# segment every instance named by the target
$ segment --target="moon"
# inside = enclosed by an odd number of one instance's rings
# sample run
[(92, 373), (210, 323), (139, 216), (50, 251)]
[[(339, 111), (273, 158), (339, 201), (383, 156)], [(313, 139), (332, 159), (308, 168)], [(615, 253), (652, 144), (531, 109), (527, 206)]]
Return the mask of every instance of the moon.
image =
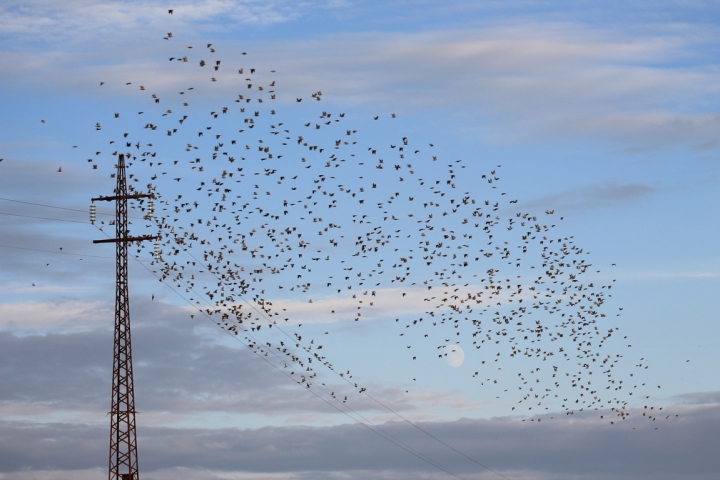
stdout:
[(463, 363), (465, 356), (463, 351), (460, 346), (456, 345), (449, 345), (444, 348), (446, 362), (452, 367), (459, 367)]

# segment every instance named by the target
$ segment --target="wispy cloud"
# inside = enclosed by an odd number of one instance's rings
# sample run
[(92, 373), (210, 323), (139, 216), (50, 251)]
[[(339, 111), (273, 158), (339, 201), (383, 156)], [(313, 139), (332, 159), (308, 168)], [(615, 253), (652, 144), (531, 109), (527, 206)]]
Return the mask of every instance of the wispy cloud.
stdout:
[[(285, 82), (306, 91), (319, 83), (331, 97), (340, 97), (358, 104), (382, 104), (391, 108), (426, 107), (472, 110), (484, 116), (509, 122), (534, 139), (547, 136), (600, 137), (622, 142), (673, 144), (683, 140), (699, 144), (710, 141), (718, 122), (718, 115), (705, 111), (702, 91), (712, 95), (718, 91), (718, 70), (688, 63), (697, 56), (692, 47), (699, 40), (688, 31), (666, 36), (663, 32), (644, 32), (635, 37), (617, 36), (615, 32), (597, 30), (569, 24), (528, 24), (521, 27), (489, 28), (480, 32), (442, 32), (418, 34), (347, 35), (330, 42), (322, 41), (276, 46), (277, 62), (287, 71)], [(520, 140), (508, 131), (492, 131), (507, 139)], [(323, 72), (321, 77), (310, 72)]]
[(689, 271), (685, 269), (679, 269), (676, 271), (671, 271), (659, 269), (655, 270), (648, 270), (640, 269), (635, 271), (622, 273), (621, 277), (628, 279), (713, 279), (720, 278), (720, 273), (716, 271), (701, 271), (705, 268), (698, 268), (697, 271)]
[[(181, 28), (194, 24), (216, 20), (231, 21), (236, 24), (266, 25), (290, 20), (298, 16), (302, 6), (281, 0), (270, 1), (246, 0), (242, 1), (220, 0), (208, 0), (175, 2), (161, 1), (118, 1), (110, 0), (95, 2), (76, 0), (57, 2), (46, 0), (35, 0), (27, 2), (6, 2), (0, 9), (0, 35), (12, 35), (17, 39), (30, 36), (35, 40), (48, 40), (52, 37), (62, 40), (76, 39), (83, 35), (95, 36), (110, 29), (120, 35), (122, 31), (137, 30), (150, 26), (162, 28), (169, 24), (170, 18), (175, 26)], [(173, 9), (173, 16), (169, 18), (169, 9)]]
[[(569, 23), (529, 23), (521, 25), (489, 27), (481, 30), (420, 33), (379, 33), (337, 34), (313, 40), (271, 42), (237, 45), (225, 39), (219, 54), (226, 65), (241, 64), (244, 49), (251, 52), (258, 71), (278, 70), (277, 77), (283, 88), (277, 99), (282, 102), (319, 90), (339, 103), (407, 110), (430, 107), (442, 112), (462, 110), (474, 112), (480, 118), (502, 120), (502, 127), (483, 126), (484, 135), (496, 142), (558, 137), (601, 138), (639, 149), (680, 144), (712, 149), (720, 118), (706, 102), (720, 91), (720, 71), (698, 55), (697, 50), (713, 32), (696, 32), (680, 26), (640, 30), (635, 36)], [(93, 54), (64, 51), (37, 54), (4, 52), (5, 76), (13, 82), (44, 84), (51, 80), (54, 88), (78, 89), (81, 84), (87, 91), (88, 79), (103, 80), (122, 77), (123, 81), (148, 81), (155, 92), (174, 92), (179, 86), (199, 81), (196, 71), (154, 61), (168, 44), (158, 40), (156, 46), (143, 46), (144, 58), (128, 54), (126, 46), (108, 44), (102, 60)], [(198, 17), (230, 8), (224, 2), (198, 6)], [(221, 95), (236, 89), (236, 82), (224, 82), (220, 71), (215, 89)], [(475, 132), (479, 127), (468, 124), (467, 128)]]
[(538, 198), (523, 203), (524, 206), (549, 209), (553, 210), (557, 208), (564, 212), (575, 210), (586, 210), (624, 204), (647, 198), (658, 190), (654, 187), (640, 184), (627, 184), (621, 185), (612, 183), (603, 185), (592, 185)]
[[(527, 293), (515, 294), (508, 290), (490, 294), (484, 285), (470, 285), (460, 286), (449, 291), (447, 287), (437, 286), (409, 286), (405, 288), (386, 288), (370, 289), (352, 294), (345, 293), (334, 295), (315, 295), (308, 292), (303, 300), (282, 298), (268, 299), (266, 305), (273, 312), (278, 312), (281, 319), (288, 317), (291, 323), (327, 323), (346, 322), (358, 317), (364, 320), (385, 319), (406, 315), (449, 310), (453, 304), (460, 309), (486, 305), (492, 300), (492, 305), (497, 306), (505, 305), (513, 296), (518, 299), (531, 298), (527, 290), (532, 287), (519, 287)], [(485, 303), (477, 303), (478, 298)], [(472, 302), (468, 297), (473, 296)]]
[(682, 405), (715, 405), (720, 404), (720, 392), (716, 391), (711, 391), (707, 392), (695, 392), (683, 394), (674, 397), (675, 401)]
[(107, 324), (107, 318), (113, 318), (112, 306), (105, 302), (95, 302), (75, 300), (67, 301), (45, 302), (35, 301), (15, 303), (0, 303), (0, 329), (25, 330), (69, 329), (76, 330), (95, 328), (103, 323)]

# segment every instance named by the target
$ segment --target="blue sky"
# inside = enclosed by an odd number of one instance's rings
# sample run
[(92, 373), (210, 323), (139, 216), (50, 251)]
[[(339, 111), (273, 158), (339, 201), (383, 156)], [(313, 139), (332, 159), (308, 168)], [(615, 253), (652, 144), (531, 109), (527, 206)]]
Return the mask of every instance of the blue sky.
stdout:
[[(152, 275), (151, 245), (131, 265), (131, 294), (140, 458), (144, 478), (353, 479), (451, 478), (431, 461), (466, 479), (502, 478), (403, 422), (395, 411), (483, 465), (512, 479), (714, 478), (720, 466), (714, 453), (720, 419), (717, 347), (720, 334), (717, 318), (720, 257), (717, 252), (720, 158), (718, 6), (715, 2), (352, 2), (66, 2), (0, 2), (0, 285), (0, 480), (104, 477), (114, 281), (113, 247), (90, 243), (104, 234), (87, 222), (89, 199), (114, 189), (112, 152), (127, 138), (158, 154), (129, 168), (140, 189), (158, 173), (159, 213), (198, 198), (198, 216), (233, 217), (211, 212), (194, 187), (234, 169), (245, 210), (238, 232), (265, 229), (261, 210), (271, 212), (283, 197), (295, 203), (282, 227), (296, 224), (322, 261), (266, 278), (246, 295), (268, 300), (291, 316), (283, 331), (264, 329), (255, 337), (274, 346), (296, 332), (320, 345), (334, 370), (317, 367), (312, 389), (298, 385), (277, 357), (256, 355), (184, 301), (192, 295), (173, 281), (164, 286)], [(439, 287), (455, 266), (448, 256), (427, 267), (414, 252), (421, 231), (416, 221), (434, 208), (433, 179), (445, 179), (451, 169), (458, 194), (498, 203), (503, 225), (520, 210), (554, 225), (549, 238), (570, 239), (591, 265), (583, 282), (606, 287), (600, 327), (618, 329), (599, 352), (613, 356), (613, 375), (635, 385), (634, 396), (620, 395), (633, 419), (609, 425), (610, 408), (569, 413), (561, 398), (577, 394), (566, 387), (555, 389), (547, 364), (507, 356), (503, 346), (474, 348), (471, 321), (414, 327), (429, 297), (423, 281)], [(384, 234), (398, 250), (356, 258), (352, 238), (371, 229), (359, 220), (379, 221), (354, 198), (369, 181), (379, 184), (364, 197), (400, 220)], [(278, 157), (272, 164), (251, 157), (221, 166), (208, 158), (217, 139), (194, 133), (206, 126), (239, 144), (264, 142)], [(277, 82), (275, 102), (245, 107), (262, 112), (255, 131), (237, 119), (235, 100), (249, 68), (256, 68), (255, 85)], [(349, 273), (372, 269), (379, 285), (373, 311), (365, 302), (362, 321), (352, 321), (364, 285), (340, 292), (326, 286)], [(306, 214), (291, 185), (311, 196), (325, 162), (343, 166), (324, 170), (338, 208)], [(472, 264), (451, 284), (463, 294), (483, 288), (486, 268), (505, 268), (497, 256)], [(534, 243), (514, 276), (528, 295), (544, 245)], [(560, 395), (528, 411), (521, 383), (531, 372), (539, 387)], [(378, 272), (409, 252), (413, 287)], [(437, 356), (455, 333), (466, 354), (456, 369)], [(381, 426), (430, 461), (421, 461), (356, 422)], [(500, 226), (491, 246), (477, 234), (465, 240), (472, 251), (501, 245), (515, 234)], [(297, 135), (337, 153), (346, 163), (296, 146)], [(251, 270), (264, 268), (260, 258), (239, 252), (227, 257)], [(183, 208), (168, 223), (188, 231), (196, 219)], [(196, 62), (223, 59), (216, 83)], [(315, 215), (343, 228), (316, 237)], [(261, 135), (266, 123), (289, 130), (289, 140)], [(347, 370), (373, 397), (358, 392), (336, 374)], [(157, 227), (136, 217), (132, 234), (155, 234)], [(444, 221), (439, 209), (434, 226), (468, 234), (473, 230)], [(217, 280), (195, 270), (197, 289), (214, 288)], [(270, 243), (248, 235), (247, 243), (280, 254)], [(645, 407), (664, 408), (656, 421), (642, 419)], [(409, 145), (397, 171), (394, 158), (405, 136)], [(192, 261), (163, 247), (169, 263)], [(489, 186), (482, 177), (493, 169), (500, 180)], [(358, 143), (331, 149), (338, 136)], [(207, 115), (229, 105), (233, 114)], [(339, 241), (339, 248), (327, 247), (328, 234)], [(209, 229), (193, 227), (198, 235), (211, 237)], [(113, 212), (110, 205), (98, 204), (99, 213)], [(191, 56), (189, 64), (166, 59)], [(513, 307), (504, 296), (499, 310)]]

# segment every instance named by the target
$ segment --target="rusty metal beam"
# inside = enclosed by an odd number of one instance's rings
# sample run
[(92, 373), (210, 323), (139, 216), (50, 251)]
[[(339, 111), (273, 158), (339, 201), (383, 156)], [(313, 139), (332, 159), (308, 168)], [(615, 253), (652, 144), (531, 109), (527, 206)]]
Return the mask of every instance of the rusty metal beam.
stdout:
[(123, 194), (125, 195), (107, 196), (103, 196), (92, 198), (91, 201), (110, 201), (128, 199), (146, 198), (150, 198), (154, 199), (155, 198), (154, 194)]
[(104, 243), (110, 243), (125, 242), (127, 243), (144, 241), (149, 240), (155, 240), (161, 238), (158, 236), (154, 236), (147, 235), (143, 236), (135, 237), (117, 238), (109, 239), (93, 240), (93, 244)]
[(119, 154), (117, 166), (117, 182), (114, 196), (92, 198), (93, 201), (116, 201), (116, 238), (99, 240), (94, 240), (93, 243), (116, 243), (116, 290), (113, 363), (110, 417), (111, 417), (110, 432), (109, 467), (108, 480), (139, 480), (136, 431), (132, 357), (130, 326), (128, 282), (128, 243), (156, 239), (160, 237), (150, 235), (134, 237), (128, 235), (127, 201), (131, 199), (148, 198), (155, 198), (153, 194), (128, 194), (127, 190), (124, 155)]

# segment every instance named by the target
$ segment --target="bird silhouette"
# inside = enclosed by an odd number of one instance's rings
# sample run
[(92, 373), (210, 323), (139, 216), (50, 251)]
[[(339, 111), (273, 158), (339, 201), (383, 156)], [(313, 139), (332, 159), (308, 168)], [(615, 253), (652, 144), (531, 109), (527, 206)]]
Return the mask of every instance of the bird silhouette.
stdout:
[[(152, 192), (159, 209), (152, 213), (146, 201), (134, 205), (160, 230), (159, 257), (154, 263), (161, 278), (183, 290), (200, 311), (216, 320), (218, 326), (239, 337), (258, 354), (281, 357), (285, 369), (300, 368), (299, 383), (310, 389), (320, 364), (361, 394), (367, 388), (350, 381), (350, 370), (339, 370), (322, 354), (323, 344), (301, 333), (303, 323), (294, 318), (332, 318), (335, 323), (387, 317), (388, 305), (402, 305), (386, 333), (403, 337), (409, 360), (417, 363), (447, 358), (440, 349), (462, 344), (475, 368), (470, 376), (490, 391), (501, 393), (533, 412), (558, 404), (569, 414), (584, 410), (612, 409), (613, 419), (627, 419), (632, 379), (613, 373), (625, 355), (615, 352), (618, 327), (609, 311), (612, 282), (603, 283), (583, 250), (568, 233), (559, 233), (554, 209), (535, 214), (498, 189), (502, 184), (501, 165), (468, 164), (458, 159), (443, 164), (442, 148), (394, 130), (403, 126), (380, 114), (372, 116), (391, 142), (384, 144), (361, 131), (344, 112), (316, 111), (299, 97), (289, 105), (276, 106), (277, 70), (235, 65), (240, 76), (247, 71), (253, 78), (231, 77), (237, 90), (230, 96), (215, 85), (229, 80), (219, 66), (233, 63), (218, 57), (212, 43), (206, 43), (205, 59), (172, 51), (172, 69), (204, 71), (205, 91), (219, 91), (212, 109), (191, 106), (195, 86), (163, 97), (164, 110), (158, 110), (159, 96), (149, 93), (146, 119), (121, 137), (108, 139), (127, 148), (128, 189), (132, 192)], [(105, 173), (115, 165), (112, 157), (102, 164)], [(310, 96), (322, 102), (321, 89)], [(214, 78), (202, 69), (211, 64)], [(429, 156), (423, 146), (436, 149)], [(411, 164), (404, 156), (413, 151)]]

